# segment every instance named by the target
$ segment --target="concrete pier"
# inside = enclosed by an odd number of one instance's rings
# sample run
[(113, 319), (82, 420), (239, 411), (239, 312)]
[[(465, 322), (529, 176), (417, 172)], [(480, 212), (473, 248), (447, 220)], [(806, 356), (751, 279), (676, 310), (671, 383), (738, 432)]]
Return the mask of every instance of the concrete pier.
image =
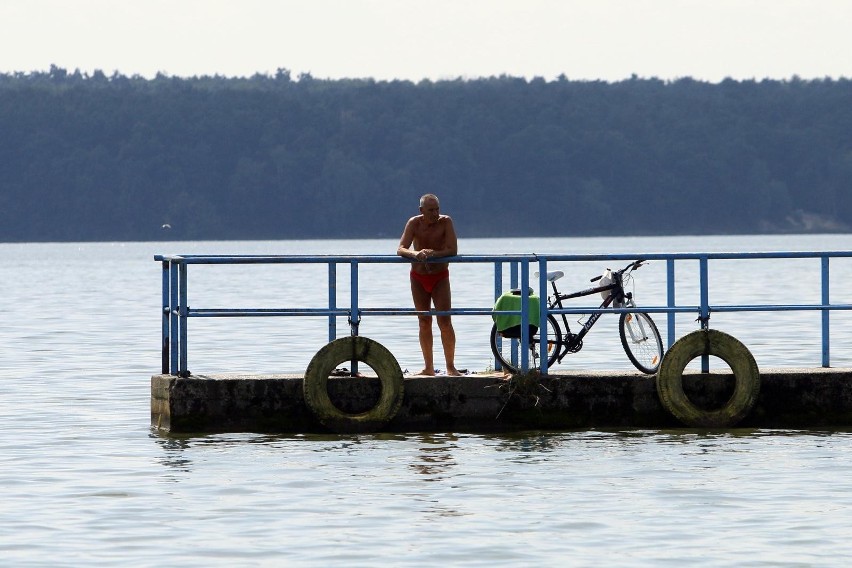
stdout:
[[(395, 416), (381, 429), (388, 432), (491, 432), (542, 429), (629, 428), (677, 428), (683, 425), (660, 404), (654, 377), (631, 372), (577, 372), (508, 383), (497, 374), (478, 374), (459, 377), (406, 377), (402, 406)], [(173, 375), (156, 375), (151, 378), (151, 424), (155, 429), (175, 433), (249, 432), (278, 433), (328, 433), (304, 401), (301, 375), (193, 375), (184, 379)], [(852, 428), (852, 369), (806, 368), (761, 369), (761, 389), (755, 408), (737, 427), (750, 428)], [(347, 412), (362, 412), (374, 406), (382, 387), (376, 377), (332, 377), (328, 384), (329, 396), (337, 407)], [(722, 407), (733, 391), (734, 377), (728, 373), (686, 373), (683, 386), (693, 404), (708, 409)]]

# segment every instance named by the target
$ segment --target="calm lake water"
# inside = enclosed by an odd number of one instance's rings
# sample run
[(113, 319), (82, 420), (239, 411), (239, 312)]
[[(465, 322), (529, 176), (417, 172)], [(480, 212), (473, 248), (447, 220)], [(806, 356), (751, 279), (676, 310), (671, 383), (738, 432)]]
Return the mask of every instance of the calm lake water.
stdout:
[[(852, 556), (852, 431), (696, 430), (528, 432), (509, 435), (430, 434), (337, 436), (275, 436), (248, 434), (169, 436), (149, 429), (150, 376), (160, 369), (160, 267), (153, 254), (390, 254), (396, 240), (362, 241), (0, 244), (4, 261), (0, 326), (3, 355), (0, 377), (0, 557), (7, 566), (304, 566), (561, 565), (674, 566), (841, 566)], [(191, 319), (189, 365), (192, 372), (301, 372), (328, 336), (325, 318)], [(852, 235), (767, 237), (462, 240), (463, 254), (526, 252), (553, 253), (852, 250)], [(194, 267), (190, 268), (190, 302), (193, 307), (322, 306), (327, 299), (325, 267)], [(738, 303), (818, 303), (819, 260), (711, 262), (711, 301)], [(819, 315), (815, 312), (713, 314), (712, 326), (737, 336), (752, 349), (760, 367), (820, 365)], [(409, 306), (405, 265), (362, 265), (360, 299), (363, 306)], [(614, 317), (600, 319), (581, 352), (565, 360), (565, 369), (631, 368), (619, 345)], [(360, 333), (386, 344), (406, 369), (422, 366), (413, 318), (363, 318)], [(489, 317), (457, 317), (458, 366), (480, 371), (490, 364), (487, 340)], [(492, 295), (490, 270), (483, 265), (453, 265), (453, 292), (456, 306), (489, 306)], [(657, 261), (636, 273), (636, 294), (639, 305), (664, 305), (665, 265)], [(852, 316), (833, 313), (831, 366), (852, 368)], [(564, 290), (583, 288), (605, 265), (592, 263), (565, 268)], [(697, 303), (697, 266), (678, 266), (678, 301)], [(831, 263), (832, 301), (845, 303), (852, 261)], [(693, 314), (677, 317), (677, 336), (696, 328)], [(665, 317), (654, 316), (665, 338)]]

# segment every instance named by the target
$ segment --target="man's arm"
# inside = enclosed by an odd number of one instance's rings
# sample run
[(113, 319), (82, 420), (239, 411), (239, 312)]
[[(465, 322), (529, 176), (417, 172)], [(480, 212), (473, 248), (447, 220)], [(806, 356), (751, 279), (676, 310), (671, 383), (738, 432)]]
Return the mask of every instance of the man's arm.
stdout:
[(397, 251), (398, 255), (405, 258), (414, 259), (416, 258), (417, 252), (410, 248), (413, 243), (414, 237), (414, 218), (410, 218), (407, 222), (402, 235), (400, 239)]
[(444, 257), (457, 255), (458, 251), (458, 244), (453, 222), (449, 216), (445, 216), (443, 220), (445, 224), (444, 248), (440, 250), (435, 250), (431, 251), (430, 257)]

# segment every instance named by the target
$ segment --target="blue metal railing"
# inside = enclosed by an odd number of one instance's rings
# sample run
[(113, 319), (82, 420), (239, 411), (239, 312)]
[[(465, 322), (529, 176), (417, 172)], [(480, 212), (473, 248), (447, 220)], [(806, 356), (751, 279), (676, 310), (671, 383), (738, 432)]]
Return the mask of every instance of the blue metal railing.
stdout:
[[(338, 317), (347, 317), (352, 335), (357, 335), (361, 316), (436, 315), (492, 315), (492, 307), (457, 307), (445, 312), (435, 311), (419, 312), (412, 308), (393, 307), (367, 308), (359, 306), (359, 265), (369, 263), (407, 263), (411, 261), (394, 255), (342, 256), (276, 255), (271, 256), (251, 255), (222, 256), (214, 255), (155, 255), (154, 260), (162, 263), (162, 372), (183, 376), (188, 375), (188, 319), (194, 317), (324, 316), (328, 318), (328, 341), (336, 339)], [(667, 343), (669, 347), (675, 342), (675, 314), (694, 312), (703, 327), (707, 326), (712, 312), (807, 311), (814, 310), (821, 311), (822, 367), (830, 365), (830, 312), (834, 310), (851, 310), (852, 304), (830, 304), (829, 259), (852, 257), (852, 251), (826, 252), (691, 253), (609, 254), (566, 255), (546, 254), (478, 255), (462, 255), (439, 259), (443, 262), (492, 264), (494, 269), (494, 300), (503, 293), (504, 265), (510, 265), (509, 286), (514, 289), (520, 282), (529, 282), (530, 264), (538, 267), (538, 294), (541, 299), (548, 297), (547, 268), (550, 262), (629, 261), (638, 259), (666, 261), (666, 306), (639, 306), (642, 312), (667, 314)], [(324, 308), (190, 308), (188, 294), (188, 267), (193, 264), (206, 265), (273, 264), (326, 264), (328, 268), (328, 306)], [(803, 259), (820, 258), (820, 304), (711, 304), (709, 289), (709, 260), (779, 259)], [(680, 305), (676, 303), (675, 284), (676, 262), (697, 260), (699, 264), (699, 303)], [(527, 286), (521, 286), (521, 310), (503, 312), (521, 316), (520, 364), (523, 371), (529, 368), (528, 354), (529, 292)], [(339, 307), (337, 297), (337, 265), (350, 265), (350, 296), (347, 307)], [(547, 313), (589, 314), (603, 311), (617, 313), (629, 310), (624, 309), (581, 307), (549, 310), (546, 302), (541, 301), (539, 321), (547, 321)], [(546, 326), (542, 326), (540, 337), (542, 352), (546, 352)], [(707, 372), (707, 356), (702, 359), (702, 371)]]

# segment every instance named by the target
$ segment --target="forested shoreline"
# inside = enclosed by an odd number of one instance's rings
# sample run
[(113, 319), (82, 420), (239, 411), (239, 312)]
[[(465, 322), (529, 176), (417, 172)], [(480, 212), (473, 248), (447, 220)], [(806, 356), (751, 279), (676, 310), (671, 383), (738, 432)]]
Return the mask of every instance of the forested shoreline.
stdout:
[(848, 232), (852, 226), (852, 84), (850, 79), (699, 82), (688, 78), (672, 81), (636, 78), (614, 83), (501, 77), (431, 81), (318, 80), (306, 74), (293, 78), (288, 70), (245, 78), (92, 75), (52, 67), (49, 72), (0, 74), (0, 242), (189, 239), (365, 238), (397, 236), (423, 193), (436, 193), (463, 237)]

